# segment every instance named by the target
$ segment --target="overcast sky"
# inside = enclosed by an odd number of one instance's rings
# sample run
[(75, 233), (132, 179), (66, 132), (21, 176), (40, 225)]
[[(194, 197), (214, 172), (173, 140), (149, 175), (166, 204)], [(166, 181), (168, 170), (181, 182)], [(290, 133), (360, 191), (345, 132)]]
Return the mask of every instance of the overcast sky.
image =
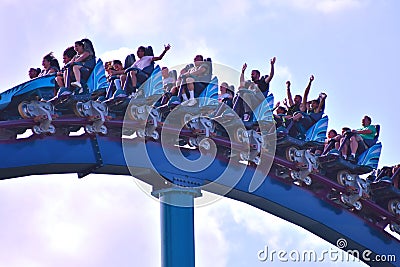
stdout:
[[(380, 166), (398, 164), (397, 125), (397, 110), (392, 101), (400, 97), (397, 80), (400, 60), (399, 17), (400, 3), (396, 0), (287, 0), (145, 1), (130, 0), (114, 1), (97, 0), (77, 1), (42, 1), (0, 0), (0, 33), (3, 37), (0, 52), (3, 63), (0, 73), (0, 90), (4, 91), (27, 80), (29, 67), (41, 67), (42, 57), (52, 50), (61, 63), (63, 50), (78, 40), (87, 37), (93, 41), (97, 56), (105, 60), (118, 59), (123, 60), (128, 53), (133, 52), (141, 45), (152, 45), (156, 55), (161, 53), (164, 44), (169, 43), (173, 46), (159, 65), (169, 67), (191, 62), (195, 53), (210, 57), (215, 62), (239, 70), (245, 61), (248, 65), (247, 79), (251, 69), (258, 69), (264, 74), (269, 74), (269, 58), (277, 57), (275, 76), (270, 85), (277, 101), (285, 98), (285, 81), (291, 80), (293, 93), (302, 94), (311, 73), (316, 77), (309, 97), (316, 97), (322, 90), (328, 94), (326, 112), (330, 118), (329, 127), (339, 130), (344, 126), (359, 128), (363, 115), (370, 115), (374, 123), (381, 124), (381, 140), (383, 144)], [(160, 239), (159, 204), (143, 193), (137, 186), (132, 177), (91, 175), (78, 181), (76, 174), (64, 175), (34, 176), (0, 182), (0, 261), (2, 266), (17, 267), (95, 267), (160, 266)], [(196, 266), (264, 266), (268, 264), (258, 261), (256, 253), (267, 245), (272, 249), (313, 249), (320, 251), (333, 248), (330, 244), (294, 225), (245, 204), (223, 198), (211, 206), (195, 209), (196, 253)], [(324, 266), (339, 266), (326, 261)], [(365, 266), (359, 262), (347, 266)], [(311, 263), (303, 263), (298, 266), (309, 266)], [(272, 266), (282, 266), (276, 262)]]

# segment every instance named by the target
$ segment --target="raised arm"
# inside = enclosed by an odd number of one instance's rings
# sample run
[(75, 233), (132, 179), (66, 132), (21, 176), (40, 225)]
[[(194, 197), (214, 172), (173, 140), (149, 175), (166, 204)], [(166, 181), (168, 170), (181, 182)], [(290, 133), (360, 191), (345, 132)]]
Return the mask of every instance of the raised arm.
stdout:
[(154, 57), (153, 56), (152, 61), (157, 61), (162, 59), (166, 53), (170, 48), (171, 47), (169, 43), (168, 45), (164, 45), (164, 50), (161, 54), (161, 55), (157, 57)]
[(270, 60), (271, 68), (270, 73), (268, 77), (266, 79), (265, 77), (265, 81), (268, 85), (272, 79), (274, 75), (274, 65), (276, 61), (276, 57), (274, 57)]
[(307, 99), (311, 88), (311, 85), (314, 79), (314, 76), (312, 75), (311, 74), (309, 82), (305, 90), (303, 98), (303, 103), (306, 107), (307, 103)]
[(293, 106), (294, 104), (292, 96), (290, 89), (291, 84), (290, 81), (288, 81), (286, 82), (287, 90), (287, 99), (288, 101), (290, 106)]
[(322, 108), (325, 104), (325, 100), (327, 96), (325, 93), (322, 93), (321, 95), (321, 99), (319, 104), (316, 110), (316, 113), (319, 113), (322, 109)]
[(244, 87), (245, 82), (244, 75), (246, 68), (247, 70), (247, 65), (245, 62), (242, 67), (242, 69), (240, 77), (240, 87)]

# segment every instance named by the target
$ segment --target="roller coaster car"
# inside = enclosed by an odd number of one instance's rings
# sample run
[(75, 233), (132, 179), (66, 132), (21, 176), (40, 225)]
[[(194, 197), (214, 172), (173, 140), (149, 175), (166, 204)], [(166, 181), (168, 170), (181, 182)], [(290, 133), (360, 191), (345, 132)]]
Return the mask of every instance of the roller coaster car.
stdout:
[[(129, 71), (134, 68), (129, 68), (124, 71), (129, 75), (122, 90), (119, 86), (115, 86), (119, 81), (115, 80), (110, 85), (110, 87), (117, 87), (107, 89), (107, 100), (104, 101), (107, 105), (113, 117), (124, 117), (126, 111), (128, 111), (129, 118), (135, 119), (142, 114), (141, 110), (136, 114), (136, 107), (145, 106), (153, 106), (162, 95), (163, 93), (161, 70), (159, 66), (154, 67), (154, 61), (150, 66), (144, 68), (142, 76), (138, 77), (137, 83), (138, 89), (133, 88)], [(145, 76), (143, 73), (148, 73)]]
[[(239, 155), (240, 160), (248, 161), (251, 164), (259, 165), (261, 161), (260, 153), (263, 148), (267, 148), (271, 137), (271, 132), (275, 131), (270, 129), (273, 124), (272, 113), (272, 108), (274, 100), (273, 94), (269, 94), (266, 99), (263, 94), (258, 97), (252, 90), (243, 89), (238, 91), (238, 96), (245, 100), (253, 110), (249, 120), (245, 121), (240, 120), (235, 113), (233, 115), (233, 110), (229, 109), (222, 115), (216, 124), (216, 131), (217, 135), (225, 137), (230, 137), (234, 143), (238, 143), (245, 146), (244, 149), (227, 153), (227, 155)], [(273, 136), (272, 140), (276, 140)], [(217, 113), (221, 113), (218, 110)]]
[(382, 177), (370, 183), (371, 197), (373, 201), (383, 208), (387, 209), (390, 212), (395, 216), (400, 219), (400, 176), (400, 172), (396, 171), (391, 177), (387, 176)]
[[(344, 160), (340, 155), (341, 154), (342, 146), (347, 142), (343, 142), (339, 150), (333, 149), (318, 158), (318, 162), (326, 177), (337, 181), (338, 183), (346, 188), (346, 192), (341, 192), (341, 201), (347, 205), (353, 207), (357, 210), (361, 210), (362, 206), (361, 205), (360, 199), (366, 199), (370, 198), (371, 187), (370, 180), (362, 179), (359, 175), (370, 173), (377, 168), (382, 147), (380, 142), (376, 143), (359, 155), (357, 163), (354, 164), (349, 161)], [(380, 126), (376, 124), (377, 133), (374, 142), (377, 142), (379, 136)], [(349, 139), (351, 135), (347, 134), (344, 138)]]
[[(99, 96), (104, 95), (109, 84), (108, 83), (105, 74), (104, 63), (99, 58), (93, 70), (88, 77), (87, 80), (83, 79), (81, 83), (83, 88), (85, 88), (82, 93), (75, 92), (75, 94), (71, 94), (63, 95), (63, 92), (70, 89), (64, 88), (60, 88), (57, 96), (50, 101), (55, 107), (56, 113), (60, 116), (74, 115), (79, 117), (86, 118), (85, 131), (90, 134), (100, 133), (101, 134), (107, 134), (107, 129), (104, 123), (109, 117), (108, 114), (108, 109), (106, 105), (96, 100)], [(68, 130), (64, 129), (66, 133), (73, 128), (69, 127)]]
[(276, 129), (277, 141), (277, 155), (284, 157), (289, 161), (296, 163), (297, 170), (289, 170), (289, 177), (296, 181), (304, 182), (307, 186), (312, 184), (312, 180), (308, 174), (319, 171), (318, 161), (318, 157), (309, 151), (311, 148), (316, 149), (323, 150), (324, 142), (328, 125), (328, 116), (324, 116), (307, 130), (305, 139), (301, 140), (288, 135), (288, 130), (284, 127), (280, 127)]
[[(141, 138), (150, 137), (156, 140), (160, 138), (157, 129), (161, 120), (159, 111), (155, 107), (155, 105), (162, 96), (164, 92), (162, 83), (161, 68), (156, 66), (150, 76), (142, 83), (138, 83), (139, 87), (136, 91), (129, 96), (128, 97), (124, 91), (117, 90), (112, 98), (104, 102), (112, 112), (114, 117), (123, 117), (125, 113), (128, 119), (139, 123), (137, 128), (133, 129), (125, 127), (124, 133), (128, 135), (136, 132), (137, 136)], [(119, 93), (123, 94), (123, 97), (118, 97)]]
[[(381, 142), (377, 142), (379, 137), (380, 127), (379, 125), (376, 125), (377, 132), (374, 140), (375, 144), (370, 147), (359, 155), (356, 163), (352, 163), (342, 158), (340, 151), (343, 149), (340, 146), (339, 150), (333, 149), (319, 157), (318, 161), (321, 167), (326, 170), (327, 176), (333, 179), (337, 178), (339, 183), (341, 183), (340, 181), (339, 174), (351, 173), (352, 174), (365, 174), (370, 172), (377, 168), (381, 152), (382, 146)], [(346, 139), (350, 139), (350, 135), (346, 135)], [(345, 143), (343, 141), (342, 147)], [(336, 173), (338, 174), (336, 178)]]
[(1, 93), (0, 96), (0, 120), (9, 120), (20, 119), (26, 117), (30, 117), (30, 113), (23, 114), (24, 117), (21, 116), (18, 109), (19, 104), (24, 101), (28, 102), (42, 100), (40, 99), (47, 100), (53, 97), (55, 89), (55, 84), (54, 75), (50, 75), (42, 77), (36, 78), (21, 84)]
[(276, 130), (277, 138), (277, 144), (278, 152), (285, 152), (283, 153), (279, 153), (283, 156), (284, 154), (288, 160), (291, 160), (290, 153), (289, 154), (291, 148), (302, 149), (318, 148), (323, 150), (324, 143), (326, 136), (328, 125), (328, 116), (324, 116), (307, 130), (305, 139), (301, 140), (293, 137), (288, 134), (288, 130), (284, 127), (280, 127)]
[(45, 101), (53, 97), (54, 95), (55, 85), (54, 74), (42, 77), (36, 78), (14, 87), (0, 94), (0, 121), (8, 121), (21, 119), (33, 119), (32, 125), (17, 127), (19, 128), (4, 129), (0, 134), (1, 138), (11, 139), (16, 138), (16, 135), (24, 133), (26, 129), (32, 127), (33, 132), (37, 134), (46, 133), (52, 134), (55, 132), (55, 128), (51, 123), (55, 116), (54, 110), (53, 106)]
[[(104, 65), (101, 59), (99, 59), (96, 64), (92, 72), (83, 74), (81, 81), (82, 87), (82, 92), (79, 92), (80, 88), (66, 88), (64, 87), (60, 89), (55, 97), (49, 100), (55, 107), (56, 112), (60, 115), (74, 114), (74, 107), (77, 102), (85, 102), (90, 100), (94, 100), (103, 95), (105, 95), (107, 87), (109, 86), (105, 73)], [(73, 94), (65, 94), (65, 92), (70, 92), (74, 89)], [(71, 83), (67, 80), (67, 84)]]
[(214, 137), (217, 135), (216, 128), (216, 123), (213, 119), (215, 113), (219, 106), (218, 99), (218, 80), (215, 76), (197, 96), (198, 101), (196, 105), (190, 107), (188, 106), (179, 106), (179, 113), (177, 123), (192, 131), (192, 136), (188, 138), (187, 142), (194, 147), (198, 147), (206, 151), (212, 148), (205, 141), (201, 141), (206, 138)]
[[(142, 85), (140, 84), (144, 84), (147, 79), (154, 73), (155, 67), (155, 63), (151, 62), (149, 66), (146, 67), (139, 71), (139, 70), (138, 68), (131, 66), (127, 68), (125, 68), (125, 72), (127, 76), (127, 78), (124, 87), (124, 91), (129, 95), (136, 92), (136, 90)], [(131, 71), (137, 71), (136, 76), (137, 84), (137, 88), (133, 88), (132, 82)], [(145, 47), (145, 51), (144, 55), (147, 56), (154, 56), (153, 50), (151, 46)], [(132, 56), (130, 55), (129, 54), (125, 61), (125, 65), (126, 65), (127, 61), (131, 61), (128, 58)], [(133, 58), (134, 60), (134, 55)]]

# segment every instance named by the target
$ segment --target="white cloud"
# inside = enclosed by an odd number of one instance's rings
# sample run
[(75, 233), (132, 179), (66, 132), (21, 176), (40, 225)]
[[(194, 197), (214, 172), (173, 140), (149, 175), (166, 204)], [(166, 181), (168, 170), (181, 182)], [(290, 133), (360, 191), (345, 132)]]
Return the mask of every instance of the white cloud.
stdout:
[(216, 4), (216, 8), (214, 9), (219, 10), (218, 15), (222, 17), (222, 19), (232, 20), (233, 19), (238, 19), (242, 17), (246, 17), (251, 8), (253, 3), (252, 1), (236, 0), (231, 0), (228, 2), (225, 0), (219, 0), (214, 4)]
[(279, 1), (269, 0), (260, 0), (261, 5), (271, 6), (276, 5), (283, 6), (287, 8), (291, 8), (303, 10), (308, 11), (316, 11), (321, 12), (327, 14), (332, 13), (336, 13), (342, 11), (358, 8), (362, 6), (368, 2), (360, 0), (283, 0)]
[[(71, 175), (48, 175), (44, 176), (33, 176), (28, 179), (15, 179), (2, 182), (0, 204), (0, 213), (3, 219), (1, 224), (3, 229), (0, 233), (0, 260), (6, 266), (58, 266), (62, 267), (71, 266), (129, 266), (137, 264), (143, 266), (156, 266), (160, 261), (159, 204), (153, 201), (147, 201), (148, 197), (140, 191), (130, 177), (96, 175), (79, 180)], [(12, 201), (13, 205), (10, 209), (5, 201)], [(111, 264), (122, 260), (121, 264)]]
[(136, 58), (136, 54), (134, 49), (125, 47), (121, 47), (121, 48), (114, 50), (107, 51), (99, 55), (99, 58), (101, 58), (103, 62), (109, 61), (117, 59), (121, 60), (121, 61), (124, 65), (124, 61), (127, 55), (134, 53)]
[(360, 0), (327, 0), (325, 1), (319, 1), (315, 4), (317, 9), (322, 12), (325, 13), (332, 13), (339, 12), (345, 10), (353, 9), (361, 7), (362, 3)]
[[(163, 25), (163, 21), (167, 18), (168, 14), (164, 11), (166, 9), (167, 2), (163, 1), (156, 1), (124, 0), (112, 2), (105, 0), (90, 0), (86, 1), (80, 1), (78, 5), (81, 12), (85, 14), (86, 23), (89, 24), (92, 29), (98, 32), (102, 32), (110, 36), (131, 36), (148, 34), (153, 35), (157, 34), (162, 31)], [(119, 40), (116, 37), (116, 42)]]
[[(209, 208), (200, 208), (195, 210), (195, 221), (196, 243), (196, 266), (218, 266), (222, 267), (227, 266), (227, 260), (229, 257), (230, 246), (229, 241), (229, 237), (225, 235), (225, 232), (223, 228), (223, 223), (220, 216), (215, 216), (213, 208), (207, 207)], [(213, 203), (214, 207), (217, 204)]]

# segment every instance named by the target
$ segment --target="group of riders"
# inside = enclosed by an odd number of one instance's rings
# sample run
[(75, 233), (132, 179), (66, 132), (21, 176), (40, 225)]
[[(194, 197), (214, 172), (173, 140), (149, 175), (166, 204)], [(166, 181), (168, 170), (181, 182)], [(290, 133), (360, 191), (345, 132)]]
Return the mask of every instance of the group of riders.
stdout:
[[(42, 61), (43, 70), (32, 68), (28, 71), (30, 78), (40, 77), (55, 73), (56, 87), (58, 91), (55, 97), (64, 97), (73, 94), (80, 94), (84, 92), (84, 80), (88, 79), (96, 64), (94, 48), (92, 42), (88, 39), (82, 39), (66, 49), (63, 54), (64, 67), (60, 68), (59, 63), (52, 53), (47, 54)], [(327, 95), (321, 92), (318, 97), (310, 101), (309, 94), (315, 76), (311, 75), (303, 95), (292, 96), (290, 80), (286, 82), (286, 88), (287, 96), (281, 106), (279, 101), (273, 108), (276, 129), (285, 128), (288, 135), (304, 141), (306, 131), (323, 117), (324, 113)], [(138, 47), (136, 57), (132, 54), (127, 57), (123, 65), (120, 60), (107, 61), (104, 66), (110, 83), (114, 85), (113, 89), (104, 97), (98, 99), (105, 100), (109, 98), (126, 98), (133, 97), (138, 91), (141, 85), (150, 77), (154, 67), (154, 62), (162, 59), (171, 47), (168, 43), (159, 56), (154, 56), (152, 48), (142, 46)], [(166, 66), (161, 69), (164, 91), (163, 101), (159, 105), (179, 104), (185, 106), (194, 106), (198, 103), (196, 99), (206, 87), (212, 78), (212, 65), (210, 59), (204, 59), (202, 55), (195, 55), (193, 62), (182, 69), (178, 74), (174, 71), (170, 71)], [(218, 101), (232, 108), (244, 122), (254, 119), (253, 107), (262, 103), (269, 94), (270, 83), (274, 76), (274, 66), (276, 61), (275, 57), (270, 60), (270, 75), (261, 76), (261, 72), (255, 69), (251, 71), (251, 80), (244, 80), (247, 63), (243, 65), (240, 76), (240, 82), (236, 96), (234, 87), (225, 82), (220, 84), (219, 89)], [(340, 133), (332, 129), (328, 132), (324, 149), (333, 149), (332, 153), (338, 153), (346, 160), (355, 163), (357, 156), (376, 143), (377, 130), (369, 116), (364, 116), (362, 120), (362, 127), (358, 129), (351, 129), (345, 126)], [(246, 90), (253, 92), (251, 100), (245, 100), (240, 93)], [(316, 151), (318, 155), (324, 151)]]

